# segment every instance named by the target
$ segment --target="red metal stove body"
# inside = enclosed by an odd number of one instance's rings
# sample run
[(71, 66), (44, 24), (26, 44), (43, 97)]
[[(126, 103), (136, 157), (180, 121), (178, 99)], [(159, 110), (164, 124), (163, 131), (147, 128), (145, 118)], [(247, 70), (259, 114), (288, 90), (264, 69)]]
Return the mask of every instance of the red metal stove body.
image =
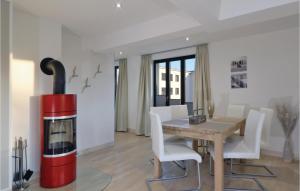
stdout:
[(42, 95), (41, 98), (41, 162), (40, 185), (47, 188), (56, 188), (70, 183), (76, 179), (76, 95), (70, 94), (53, 94), (51, 95)]

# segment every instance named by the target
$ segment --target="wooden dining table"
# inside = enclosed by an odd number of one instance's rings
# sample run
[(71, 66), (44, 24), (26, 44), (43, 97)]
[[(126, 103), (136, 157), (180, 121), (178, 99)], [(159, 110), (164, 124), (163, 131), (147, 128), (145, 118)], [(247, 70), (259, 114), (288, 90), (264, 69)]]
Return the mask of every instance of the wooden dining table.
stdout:
[[(240, 130), (240, 135), (243, 136), (245, 129), (245, 118), (220, 117), (216, 117), (207, 120), (206, 122), (194, 125), (190, 124), (189, 123), (188, 119), (177, 119), (169, 121), (166, 121), (162, 123), (164, 133), (170, 134), (193, 139), (193, 149), (197, 151), (198, 149), (198, 140), (206, 140), (214, 142), (215, 155), (214, 164), (214, 191), (224, 191), (224, 172), (223, 149), (224, 142), (226, 138), (234, 134), (238, 130)], [(154, 177), (158, 178), (161, 177), (161, 165), (160, 161), (156, 158), (154, 158)]]

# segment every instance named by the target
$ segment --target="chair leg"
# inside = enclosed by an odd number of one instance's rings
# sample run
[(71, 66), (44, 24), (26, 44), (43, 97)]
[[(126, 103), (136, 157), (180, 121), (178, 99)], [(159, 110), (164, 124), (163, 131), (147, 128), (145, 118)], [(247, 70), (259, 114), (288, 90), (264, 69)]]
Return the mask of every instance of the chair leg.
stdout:
[[(180, 176), (169, 177), (155, 178), (151, 178), (146, 180), (146, 184), (148, 189), (148, 191), (152, 191), (150, 183), (157, 181), (167, 181), (179, 179), (187, 177), (188, 173), (188, 169), (186, 167), (184, 175)], [(200, 191), (201, 184), (200, 175), (200, 167), (198, 161), (197, 163), (198, 169), (197, 167), (198, 173), (198, 184), (199, 184), (197, 188), (193, 189), (184, 190), (187, 191), (191, 191), (195, 190)]]
[(232, 180), (233, 179), (246, 179), (253, 180), (259, 188), (259, 190), (257, 189), (239, 188), (229, 187), (224, 188), (224, 190), (229, 191), (267, 191), (266, 189), (256, 178), (252, 177), (244, 177), (234, 176), (230, 176)]
[(186, 166), (185, 161), (173, 161), (174, 165), (175, 164), (180, 168), (184, 170), (186, 170)]
[(198, 161), (196, 161), (197, 166), (198, 180), (198, 190), (202, 189), (201, 188), (201, 178), (200, 167), (200, 163), (199, 165)]
[(209, 165), (209, 173), (212, 177), (213, 176), (212, 169), (212, 156), (210, 154)]
[(160, 181), (167, 181), (179, 179), (187, 177), (188, 173), (187, 174), (187, 170), (186, 168), (184, 175), (178, 176), (169, 177), (155, 178), (151, 178), (146, 180), (147, 187), (149, 191), (150, 191), (152, 190), (150, 184), (151, 182)]
[(198, 184), (197, 188), (187, 189), (183, 190), (186, 191), (200, 191), (201, 189), (201, 176), (200, 169), (200, 165), (197, 160), (196, 162), (195, 160), (197, 167), (197, 172)]
[[(183, 170), (187, 170), (186, 169), (185, 161), (173, 161), (173, 163), (177, 165), (177, 166)], [(148, 161), (153, 165), (154, 165), (154, 159), (153, 158)], [(180, 163), (181, 162), (183, 163)]]
[[(263, 165), (259, 165), (243, 163), (233, 163), (233, 159), (230, 159), (230, 173), (236, 175), (242, 176), (259, 177), (276, 177), (276, 174), (271, 171), (267, 166)], [(233, 171), (233, 165), (236, 165), (249, 167), (264, 168), (267, 172), (269, 174), (264, 174), (248, 173), (241, 173)]]
[[(266, 191), (266, 189), (264, 187), (256, 178), (247, 176), (235, 176), (237, 175), (230, 173), (232, 174), (224, 174), (225, 177), (230, 177), (232, 179), (249, 179), (254, 181), (260, 189), (259, 191)], [(224, 188), (224, 190), (229, 191), (258, 191), (257, 189), (237, 188), (233, 188), (233, 187), (231, 188), (227, 187), (229, 188)], [(212, 158), (210, 155), (209, 166), (209, 173), (211, 176), (215, 176), (214, 175), (212, 171)], [(232, 160), (231, 158), (230, 167), (231, 173), (233, 166), (232, 168), (233, 162), (232, 164)]]

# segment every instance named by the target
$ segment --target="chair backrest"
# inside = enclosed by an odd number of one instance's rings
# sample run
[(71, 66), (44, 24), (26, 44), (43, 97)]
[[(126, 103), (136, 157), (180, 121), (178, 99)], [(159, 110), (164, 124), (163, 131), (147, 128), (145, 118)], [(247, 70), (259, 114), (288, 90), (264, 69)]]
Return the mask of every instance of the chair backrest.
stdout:
[(150, 108), (150, 112), (152, 112), (159, 115), (160, 119), (162, 122), (172, 120), (172, 118), (171, 107), (167, 106), (163, 106), (159, 107), (152, 107)]
[(230, 104), (227, 109), (227, 111), (226, 116), (231, 117), (241, 118), (244, 117), (244, 113), (245, 107), (244, 105), (236, 105)]
[(267, 146), (269, 142), (271, 126), (272, 122), (272, 120), (274, 112), (272, 109), (268, 108), (262, 108), (264, 107), (260, 108), (260, 112), (264, 113), (265, 114), (265, 118), (262, 132), (262, 146)]
[(261, 112), (254, 110), (250, 110), (246, 122), (244, 139), (245, 143), (250, 150), (254, 152), (255, 152), (257, 159), (260, 157), (260, 150), (261, 136), (262, 130), (264, 123), (265, 114)]
[(151, 130), (152, 146), (152, 150), (158, 159), (160, 160), (164, 153), (164, 143), (163, 132), (161, 122), (161, 120), (158, 114), (154, 112), (150, 111)]
[(174, 119), (187, 118), (188, 116), (188, 110), (187, 105), (174, 105), (170, 106), (171, 108), (171, 115), (172, 119)]

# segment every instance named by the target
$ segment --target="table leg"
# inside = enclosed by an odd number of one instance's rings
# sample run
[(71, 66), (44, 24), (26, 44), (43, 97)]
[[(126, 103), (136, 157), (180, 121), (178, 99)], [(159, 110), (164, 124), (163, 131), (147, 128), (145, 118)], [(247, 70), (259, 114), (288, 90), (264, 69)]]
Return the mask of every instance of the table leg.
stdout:
[(155, 155), (154, 158), (154, 178), (160, 178), (161, 176), (161, 163), (157, 157)]
[(223, 191), (224, 189), (224, 169), (223, 152), (223, 138), (221, 134), (216, 134), (215, 137), (214, 145), (215, 151), (214, 169), (214, 175), (215, 187), (215, 191)]
[(193, 139), (192, 146), (194, 151), (198, 152), (198, 140), (197, 139)]
[(240, 125), (240, 136), (244, 136), (245, 132), (245, 125), (246, 121), (244, 120)]

